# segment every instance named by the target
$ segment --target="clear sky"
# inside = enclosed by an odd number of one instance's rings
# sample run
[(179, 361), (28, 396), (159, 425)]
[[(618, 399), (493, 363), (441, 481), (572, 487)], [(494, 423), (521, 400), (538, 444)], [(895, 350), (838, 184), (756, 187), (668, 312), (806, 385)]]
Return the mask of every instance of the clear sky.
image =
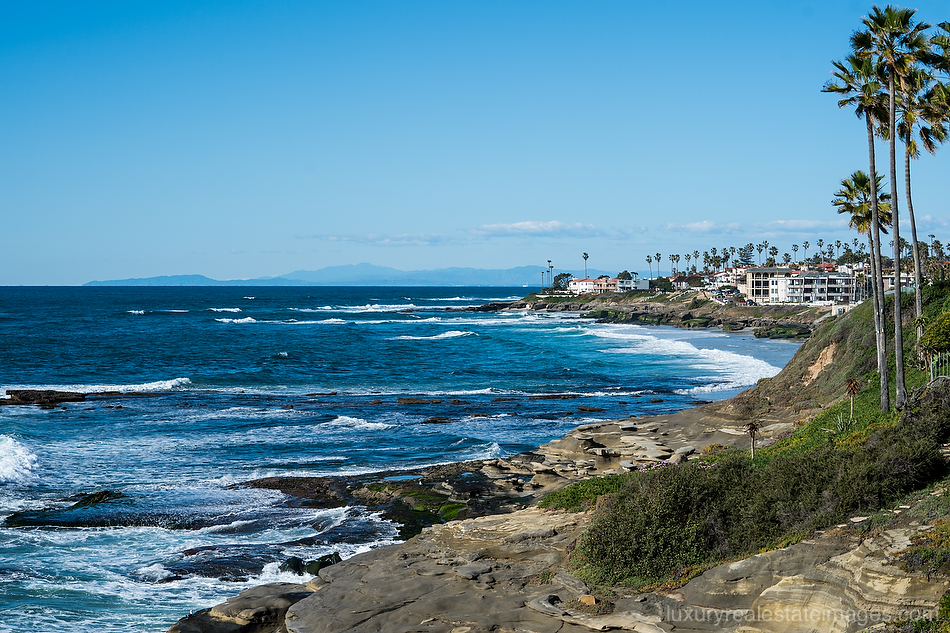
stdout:
[[(452, 267), (504, 268), (552, 261), (558, 269), (583, 269), (585, 251), (592, 269), (647, 271), (646, 254), (685, 253), (767, 240), (784, 252), (805, 240), (850, 240), (854, 235), (829, 203), (842, 178), (868, 165), (864, 124), (820, 90), (872, 3), (849, 1), (635, 1), (303, 2), (180, 1), (0, 1), (0, 285), (72, 285), (92, 280), (196, 273), (219, 279), (249, 278), (365, 262), (408, 270)], [(914, 163), (914, 203), (920, 232), (950, 243), (950, 147)], [(924, 22), (950, 20), (947, 0), (915, 2)]]

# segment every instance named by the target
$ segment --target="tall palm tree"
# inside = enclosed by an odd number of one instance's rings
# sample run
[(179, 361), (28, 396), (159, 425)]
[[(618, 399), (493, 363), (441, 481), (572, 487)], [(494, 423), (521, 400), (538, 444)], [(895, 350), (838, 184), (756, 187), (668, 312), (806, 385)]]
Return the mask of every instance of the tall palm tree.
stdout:
[(794, 253), (794, 257), (796, 262), (798, 261), (797, 257), (797, 253), (799, 249), (800, 248), (798, 244), (792, 244), (792, 249)]
[(915, 316), (918, 320), (917, 333), (918, 340), (923, 335), (921, 318), (923, 312), (921, 263), (911, 191), (911, 160), (919, 158), (921, 146), (931, 154), (936, 152), (938, 143), (944, 142), (947, 138), (945, 114), (940, 106), (943, 86), (936, 82), (932, 74), (920, 67), (911, 69), (901, 78), (900, 85), (901, 99), (898, 105), (900, 116), (897, 127), (898, 133), (904, 144), (905, 194), (911, 229), (911, 245), (914, 264), (915, 286)]
[(755, 247), (758, 253), (758, 265), (761, 266), (761, 254), (765, 247), (766, 246), (762, 243), (755, 245)]
[(651, 278), (653, 277), (652, 270), (652, 265), (653, 259), (651, 255), (647, 255), (646, 258), (647, 263), (650, 268), (650, 274)]
[[(876, 242), (881, 238), (874, 239), (874, 229), (887, 234), (883, 225), (890, 225), (890, 194), (883, 192), (882, 182), (884, 177), (878, 174), (873, 185), (870, 178), (865, 172), (858, 170), (842, 181), (842, 186), (835, 194), (832, 204), (837, 207), (839, 214), (846, 213), (850, 216), (849, 227), (867, 236), (871, 254)], [(884, 315), (880, 306), (883, 302), (883, 294), (872, 292), (874, 311), (875, 330), (883, 331)], [(881, 386), (886, 387), (887, 372), (886, 357), (880, 351), (877, 355), (878, 370), (884, 378)], [(870, 257), (872, 274), (876, 278), (881, 266), (880, 258)], [(876, 208), (877, 214), (878, 226), (874, 227), (874, 212)], [(872, 195), (878, 195), (877, 203), (872, 203)], [(884, 405), (882, 396), (882, 410)]]
[[(889, 145), (890, 179), (892, 188), (896, 186), (896, 97), (898, 76), (905, 77), (918, 60), (926, 58), (929, 53), (929, 41), (925, 34), (931, 25), (923, 22), (917, 23), (914, 17), (916, 10), (899, 8), (888, 4), (883, 10), (875, 5), (870, 14), (861, 21), (867, 30), (857, 32), (851, 37), (853, 47), (860, 57), (879, 58), (885, 65), (888, 84), (888, 119), (887, 124)], [(899, 268), (900, 255), (899, 212), (897, 195), (892, 197), (892, 219), (895, 267), (894, 302), (896, 386), (896, 406), (900, 409), (907, 404), (907, 394), (904, 379), (903, 341), (901, 299), (902, 295)]]
[[(837, 102), (838, 108), (853, 107), (856, 116), (864, 121), (866, 125), (870, 174), (876, 174), (875, 127), (886, 117), (886, 108), (882, 102), (881, 85), (878, 79), (881, 63), (872, 57), (860, 57), (853, 53), (843, 62), (833, 61), (834, 70), (832, 74), (834, 78), (825, 84), (822, 91), (841, 96)], [(869, 230), (870, 249), (869, 254), (873, 276), (872, 285), (872, 294), (877, 300), (875, 304), (876, 349), (878, 366), (880, 373), (880, 405), (882, 412), (888, 412), (890, 407), (886, 355), (886, 338), (884, 328), (884, 304), (883, 272), (881, 264), (880, 223), (878, 204), (877, 178), (869, 178), (871, 219)], [(807, 261), (808, 242), (804, 242), (805, 256)]]
[[(697, 263), (699, 262), (699, 260), (700, 254), (698, 250), (694, 250), (693, 253), (693, 261)], [(694, 264), (694, 268), (695, 266), (697, 264)]]
[(588, 278), (588, 276), (587, 261), (589, 257), (588, 253), (584, 252), (582, 255), (583, 260), (584, 258), (585, 266), (585, 278)]
[(658, 266), (657, 271), (657, 277), (661, 276), (660, 275), (660, 271), (659, 269), (661, 264), (662, 258), (661, 253), (655, 253), (655, 260)]
[(807, 264), (807, 251), (810, 245), (811, 244), (807, 241), (803, 241), (803, 262)]
[(822, 250), (824, 243), (823, 239), (818, 239), (816, 242), (820, 256), (821, 256), (821, 264), (824, 264), (824, 253)]
[(690, 261), (692, 256), (691, 253), (687, 252), (684, 257), (685, 257), (686, 261), (687, 271), (688, 273), (690, 266)]

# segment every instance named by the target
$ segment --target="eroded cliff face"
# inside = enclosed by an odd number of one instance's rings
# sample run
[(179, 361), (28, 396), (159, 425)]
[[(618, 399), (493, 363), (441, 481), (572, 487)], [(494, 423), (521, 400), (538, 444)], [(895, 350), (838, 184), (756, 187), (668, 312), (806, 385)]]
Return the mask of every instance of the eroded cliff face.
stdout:
[(737, 629), (744, 633), (803, 633), (808, 632), (851, 633), (889, 622), (935, 616), (940, 598), (950, 587), (950, 579), (920, 572), (903, 571), (894, 561), (898, 553), (911, 545), (910, 536), (925, 528), (919, 526), (887, 530), (850, 550), (799, 574), (787, 577), (762, 591), (751, 607), (750, 622)]

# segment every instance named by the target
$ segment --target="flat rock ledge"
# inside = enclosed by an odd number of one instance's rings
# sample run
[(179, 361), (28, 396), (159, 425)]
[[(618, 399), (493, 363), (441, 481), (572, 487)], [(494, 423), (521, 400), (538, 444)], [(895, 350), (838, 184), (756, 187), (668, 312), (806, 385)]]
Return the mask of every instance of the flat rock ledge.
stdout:
[(930, 526), (900, 527), (861, 542), (850, 524), (788, 547), (717, 566), (676, 591), (623, 596), (614, 599), (612, 612), (594, 616), (575, 607), (593, 599), (586, 584), (566, 571), (567, 554), (589, 520), (589, 514), (528, 509), (502, 516), (488, 516), (431, 527), (404, 544), (380, 548), (326, 568), (307, 584), (272, 584), (250, 589), (221, 605), (192, 614), (172, 627), (169, 633), (335, 633), (346, 632), (517, 633), (575, 633), (610, 630), (661, 633), (672, 631), (734, 631), (738, 633), (850, 633), (878, 626), (883, 622), (933, 613), (942, 594), (950, 588), (950, 579), (901, 570), (894, 562), (895, 554), (909, 545), (911, 535)]

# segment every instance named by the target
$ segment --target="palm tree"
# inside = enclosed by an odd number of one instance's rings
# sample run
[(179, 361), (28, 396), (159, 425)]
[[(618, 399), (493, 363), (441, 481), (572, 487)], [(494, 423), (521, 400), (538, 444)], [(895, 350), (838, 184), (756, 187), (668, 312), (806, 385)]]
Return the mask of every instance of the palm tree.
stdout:
[[(871, 57), (860, 57), (854, 54), (847, 57), (845, 62), (833, 62), (835, 69), (832, 73), (835, 79), (826, 83), (822, 90), (842, 96), (837, 103), (839, 108), (854, 107), (855, 114), (859, 119), (863, 118), (866, 125), (869, 161), (869, 174), (876, 174), (874, 137), (875, 127), (886, 115), (881, 96), (881, 86), (878, 80), (880, 63)], [(889, 395), (886, 365), (886, 344), (884, 328), (884, 301), (883, 272), (881, 264), (880, 229), (877, 186), (878, 179), (869, 177), (871, 218), (868, 234), (870, 243), (869, 259), (873, 273), (872, 294), (878, 299), (875, 308), (878, 314), (875, 319), (877, 360), (880, 373), (880, 404), (882, 412), (889, 412)], [(803, 242), (806, 260), (808, 242)]]
[(585, 278), (588, 278), (587, 265), (587, 261), (589, 257), (588, 253), (584, 252), (582, 255), (583, 260), (584, 258), (585, 266)]
[(837, 259), (840, 259), (840, 248), (841, 250), (843, 244), (841, 240), (839, 239), (835, 241), (836, 255), (835, 259), (837, 264)]
[[(930, 24), (915, 21), (916, 10), (899, 8), (888, 4), (883, 10), (874, 5), (870, 15), (861, 20), (867, 30), (856, 32), (852, 37), (852, 45), (859, 56), (880, 59), (885, 65), (888, 83), (888, 132), (891, 187), (896, 187), (896, 96), (898, 76), (905, 77), (917, 61), (927, 57), (929, 50), (929, 41), (925, 34)], [(891, 201), (895, 267), (894, 302), (896, 384), (896, 405), (900, 410), (907, 404), (907, 396), (904, 378), (903, 344), (901, 299), (902, 295), (899, 268), (900, 254), (898, 198), (894, 196)]]
[(816, 242), (817, 248), (818, 246), (819, 253), (821, 256), (821, 263), (823, 266), (824, 262), (824, 253), (822, 250), (824, 243), (823, 239), (818, 239)]
[(657, 273), (657, 277), (661, 276), (660, 275), (660, 271), (659, 268), (661, 264), (662, 258), (661, 253), (655, 253), (655, 260), (658, 266)]
[(653, 259), (651, 255), (647, 255), (646, 258), (647, 263), (650, 268), (650, 275), (652, 279), (652, 265)]
[[(838, 214), (845, 213), (850, 215), (849, 227), (868, 237), (870, 252), (874, 252), (875, 242), (879, 243), (880, 237), (874, 238), (874, 210), (876, 210), (878, 223), (876, 230), (886, 234), (886, 230), (882, 225), (890, 225), (890, 194), (883, 192), (882, 182), (884, 176), (878, 175), (873, 184), (865, 172), (858, 170), (842, 182), (842, 187), (835, 194), (832, 204), (838, 208)], [(875, 331), (883, 333), (885, 317), (881, 308), (885, 296), (876, 292), (872, 292), (874, 312)], [(882, 353), (883, 349), (879, 347), (877, 357), (878, 370), (883, 377), (881, 381), (883, 391), (887, 392), (887, 373), (886, 356)], [(872, 274), (877, 280), (881, 267), (880, 258), (870, 256)], [(872, 203), (872, 197), (877, 193), (878, 199)], [(882, 411), (885, 406), (885, 399), (882, 395)], [(886, 403), (889, 410), (889, 397)]]
[(800, 248), (798, 244), (792, 244), (792, 249), (794, 253), (794, 257), (797, 263), (797, 253), (799, 249)]
[(807, 241), (803, 241), (803, 262), (807, 264), (807, 251), (810, 245), (811, 244)]
[(745, 424), (743, 427), (750, 437), (751, 443), (751, 459), (755, 459), (755, 441), (761, 427), (762, 426), (759, 422), (752, 420)]
[(783, 254), (783, 261), (785, 266), (787, 267), (790, 265), (792, 257), (788, 252), (787, 252)]
[(690, 261), (692, 256), (691, 253), (687, 252), (684, 257), (685, 257), (687, 266), (687, 272), (689, 271), (690, 265)]
[[(699, 260), (700, 254), (698, 250), (694, 250), (693, 253), (693, 261), (697, 263), (699, 262)], [(697, 264), (694, 264), (694, 268), (695, 266)]]
[(923, 312), (921, 265), (915, 218), (911, 193), (911, 160), (919, 158), (921, 146), (931, 154), (936, 152), (938, 143), (944, 142), (948, 137), (945, 123), (946, 113), (940, 106), (943, 86), (935, 82), (933, 75), (921, 68), (913, 68), (906, 75), (901, 77), (901, 99), (899, 106), (901, 116), (897, 128), (905, 148), (904, 164), (905, 168), (905, 195), (911, 228), (911, 242), (914, 265), (915, 285), (915, 316), (918, 320), (917, 340), (923, 335), (921, 318)]
[(761, 254), (765, 247), (765, 245), (761, 243), (755, 246), (756, 249), (758, 253), (758, 265), (761, 266)]

